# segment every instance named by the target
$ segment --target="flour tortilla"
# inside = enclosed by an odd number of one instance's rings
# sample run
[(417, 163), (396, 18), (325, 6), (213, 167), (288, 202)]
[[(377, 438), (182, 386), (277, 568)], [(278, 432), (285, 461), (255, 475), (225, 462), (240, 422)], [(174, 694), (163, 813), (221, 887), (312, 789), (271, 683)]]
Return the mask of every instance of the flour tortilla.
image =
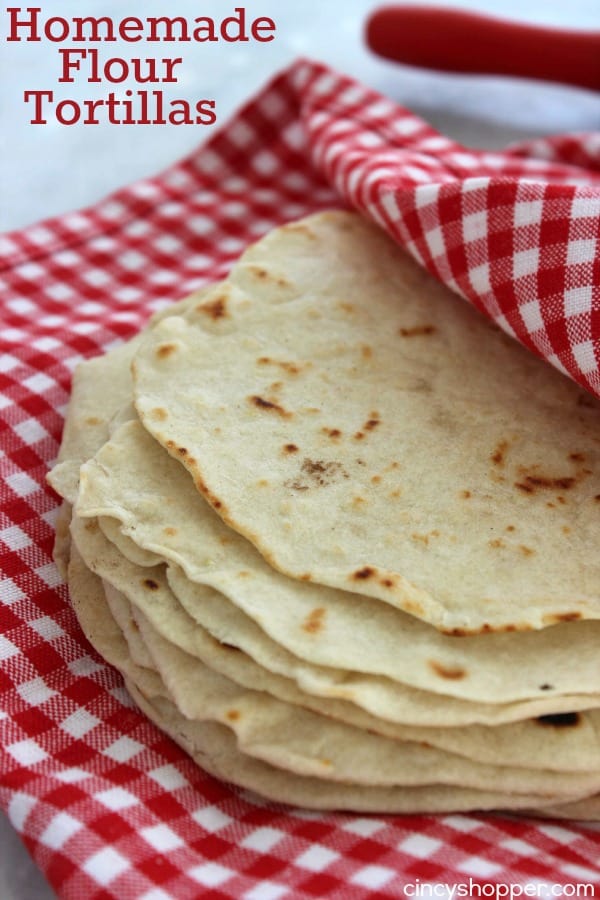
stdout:
[[(314, 665), (380, 675), (419, 689), (485, 703), (505, 703), (538, 698), (550, 690), (553, 696), (587, 693), (600, 696), (600, 622), (571, 622), (538, 631), (469, 636), (460, 639), (441, 634), (428, 624), (375, 599), (292, 579), (271, 568), (249, 542), (230, 530), (194, 489), (188, 472), (159, 446), (137, 421), (128, 421), (117, 429), (92, 460), (82, 466), (76, 511), (78, 516), (98, 519), (104, 533), (132, 562), (154, 566), (162, 560), (173, 562), (169, 584), (189, 614), (214, 608), (218, 617), (231, 602), (256, 623), (267, 637), (296, 656)], [(246, 648), (259, 662), (270, 667), (264, 653), (258, 658), (255, 649)], [(215, 634), (214, 620), (197, 619)], [(230, 633), (248, 633), (248, 628), (231, 626)], [(206, 598), (205, 584), (220, 593)]]
[(373, 596), (447, 631), (457, 633), (537, 628), (576, 618), (600, 619), (600, 560), (597, 549), (600, 485), (600, 405), (568, 380), (495, 329), (483, 317), (432, 279), (378, 230), (353, 213), (325, 213), (275, 231), (254, 248), (251, 264), (242, 257), (227, 281), (217, 325), (201, 307), (163, 321), (145, 339), (133, 362), (135, 404), (143, 424), (158, 442), (191, 471), (197, 487), (226, 523), (254, 543), (269, 563), (294, 578)]
[[(102, 355), (80, 363), (76, 368), (73, 376), (70, 399), (57, 461), (48, 476), (48, 482), (63, 499), (73, 505), (77, 496), (80, 465), (97, 451), (109, 437), (112, 420), (119, 411), (129, 409), (132, 397), (130, 369), (131, 361), (141, 342), (143, 331), (130, 340)], [(155, 314), (150, 320), (148, 328), (153, 327), (169, 315), (179, 315), (203, 299), (209, 299), (212, 290), (218, 289), (219, 285), (201, 290)]]
[(70, 586), (75, 607), (86, 636), (105, 659), (118, 668), (125, 677), (129, 692), (143, 712), (187, 751), (207, 772), (282, 803), (288, 803), (318, 809), (339, 809), (386, 812), (457, 811), (465, 809), (544, 807), (549, 798), (523, 794), (511, 795), (436, 784), (416, 787), (378, 787), (332, 782), (325, 779), (299, 776), (252, 758), (240, 752), (230, 730), (219, 724), (192, 722), (184, 718), (167, 698), (167, 692), (159, 676), (153, 670), (135, 665), (129, 656), (127, 642), (104, 601), (101, 581), (88, 570), (74, 547), (69, 567)]
[[(522, 723), (522, 728), (497, 739), (498, 749), (510, 747), (512, 737), (521, 740), (521, 747), (507, 752), (516, 758), (516, 765), (545, 765), (549, 768), (563, 768), (562, 747), (564, 751), (564, 768), (578, 770), (591, 767), (581, 763), (596, 759), (597, 737), (594, 718), (587, 719), (582, 712), (590, 702), (589, 698), (574, 697), (554, 698), (552, 707), (547, 699), (503, 706), (488, 707), (411, 690), (383, 679), (354, 676), (350, 673), (321, 671), (314, 675), (302, 662), (289, 658), (287, 671), (290, 679), (297, 678), (297, 692), (291, 696), (282, 693), (291, 682), (276, 677), (272, 687), (263, 670), (263, 683), (250, 682), (253, 686), (272, 692), (279, 697), (362, 727), (370, 727), (368, 722), (356, 721), (340, 703), (341, 699), (351, 700), (374, 717), (372, 728), (379, 733), (407, 739), (409, 732), (391, 729), (389, 722), (405, 725), (430, 726), (429, 734), (412, 733), (412, 739), (424, 739), (435, 745), (446, 747), (446, 726), (475, 722), (494, 723), (512, 722), (526, 717), (568, 713), (562, 731), (562, 719)], [(106, 540), (94, 521), (74, 519), (71, 527), (74, 540), (87, 566), (97, 575), (121, 592), (146, 615), (158, 633), (181, 649), (237, 681), (254, 678), (257, 667), (245, 666), (241, 677), (235, 675), (235, 664), (229, 659), (230, 670), (223, 669), (211, 640), (180, 607), (169, 587), (162, 567), (142, 569), (127, 561)], [(469, 757), (482, 758), (492, 762), (503, 761), (494, 751), (495, 738), (482, 729), (475, 729), (472, 747), (469, 742), (469, 730), (455, 735), (451, 741), (452, 750)], [(331, 708), (322, 704), (324, 698), (333, 698), (337, 701)], [(314, 703), (311, 693), (320, 698), (321, 704)], [(239, 651), (233, 648), (234, 659), (238, 659)], [(575, 750), (580, 736), (580, 751)], [(540, 743), (548, 749), (540, 752)]]

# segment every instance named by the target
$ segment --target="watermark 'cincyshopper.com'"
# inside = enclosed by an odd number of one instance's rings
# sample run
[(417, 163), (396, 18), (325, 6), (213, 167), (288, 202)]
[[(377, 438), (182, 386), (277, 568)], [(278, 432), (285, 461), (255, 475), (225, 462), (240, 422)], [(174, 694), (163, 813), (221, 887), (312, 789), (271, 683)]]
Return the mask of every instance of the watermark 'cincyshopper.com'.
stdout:
[(594, 898), (596, 894), (596, 887), (591, 883), (576, 883), (556, 884), (539, 882), (520, 884), (496, 883), (486, 883), (476, 882), (470, 879), (468, 883), (455, 884), (422, 882), (418, 879), (413, 883), (406, 884), (403, 889), (406, 898), (435, 898), (439, 900), (455, 900), (455, 898), (491, 898), (491, 900), (499, 900), (529, 897), (538, 898), (558, 898), (562, 897), (579, 898)]

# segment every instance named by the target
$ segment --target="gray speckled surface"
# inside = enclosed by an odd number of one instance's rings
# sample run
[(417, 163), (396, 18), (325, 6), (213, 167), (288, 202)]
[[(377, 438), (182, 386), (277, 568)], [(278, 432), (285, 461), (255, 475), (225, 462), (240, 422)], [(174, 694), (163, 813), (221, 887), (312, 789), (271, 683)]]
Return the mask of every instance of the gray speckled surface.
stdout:
[[(301, 54), (331, 63), (417, 111), (434, 124), (470, 145), (501, 146), (509, 141), (552, 131), (587, 130), (600, 127), (600, 95), (555, 86), (490, 79), (473, 80), (422, 73), (378, 61), (369, 55), (361, 44), (362, 25), (369, 11), (379, 5), (375, 0), (264, 0), (250, 7), (256, 14), (275, 18), (278, 36), (271, 44), (187, 45), (176, 53), (184, 56), (176, 97), (214, 97), (217, 101), (219, 124), (271, 75)], [(33, 126), (22, 96), (25, 89), (57, 89), (58, 65), (56, 45), (45, 42), (39, 44), (3, 43), (0, 63), (0, 230), (10, 230), (93, 202), (117, 187), (160, 170), (192, 150), (208, 136), (208, 130), (191, 126)], [(118, 19), (126, 15), (211, 15), (219, 18), (230, 13), (236, 4), (217, 0), (206, 0), (193, 11), (185, 0), (129, 0), (126, 11), (118, 0), (94, 4), (86, 0), (49, 0), (43, 4), (44, 16), (111, 15)], [(567, 4), (535, 0), (458, 0), (454, 3), (437, 1), (437, 5), (453, 5), (553, 24), (600, 28), (599, 0), (572, 0)], [(0, 813), (0, 900), (50, 900), (54, 896), (5, 817)], [(94, 96), (84, 80), (61, 90), (61, 96), (82, 97)], [(144, 46), (144, 55), (176, 55), (157, 44)], [(115, 43), (109, 55), (141, 55), (129, 45), (121, 49)]]

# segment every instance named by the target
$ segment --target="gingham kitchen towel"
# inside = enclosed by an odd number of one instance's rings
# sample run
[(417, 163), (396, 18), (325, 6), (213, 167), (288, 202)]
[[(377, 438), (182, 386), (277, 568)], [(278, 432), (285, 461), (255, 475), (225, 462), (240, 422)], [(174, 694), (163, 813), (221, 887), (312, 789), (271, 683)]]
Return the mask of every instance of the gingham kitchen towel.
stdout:
[(591, 825), (478, 815), (399, 817), (309, 813), (267, 803), (206, 776), (136, 711), (116, 674), (97, 657), (81, 635), (51, 557), (57, 500), (43, 481), (58, 448), (72, 370), (77, 363), (131, 336), (155, 309), (223, 275), (246, 245), (275, 225), (324, 208), (354, 204), (383, 226), (428, 268), (524, 342), (593, 392), (600, 393), (600, 266), (597, 249), (600, 221), (600, 136), (580, 136), (538, 142), (500, 154), (466, 150), (430, 128), (411, 113), (323, 66), (299, 61), (274, 80), (199, 151), (157, 177), (135, 184), (92, 207), (1, 237), (0, 468), (0, 802), (59, 896), (67, 898), (242, 898), (256, 900), (417, 896), (418, 885), (471, 885), (472, 891), (530, 884), (568, 893), (577, 882), (599, 885), (600, 833)]

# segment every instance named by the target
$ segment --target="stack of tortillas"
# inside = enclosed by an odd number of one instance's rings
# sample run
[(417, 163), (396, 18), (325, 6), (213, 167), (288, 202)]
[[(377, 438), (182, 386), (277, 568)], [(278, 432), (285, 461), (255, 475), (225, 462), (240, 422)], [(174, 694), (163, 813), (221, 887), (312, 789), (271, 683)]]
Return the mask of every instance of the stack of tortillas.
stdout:
[(63, 499), (56, 558), (67, 572), (73, 603), (88, 639), (106, 659), (121, 670), (139, 707), (211, 773), (279, 801), (317, 808), (391, 812), (509, 809), (586, 818), (600, 817), (600, 466), (600, 403), (506, 336), (426, 274), (378, 230), (354, 214), (334, 211), (277, 229), (245, 253), (227, 280), (172, 307), (127, 345), (81, 365), (76, 373), (60, 457), (49, 479)]

